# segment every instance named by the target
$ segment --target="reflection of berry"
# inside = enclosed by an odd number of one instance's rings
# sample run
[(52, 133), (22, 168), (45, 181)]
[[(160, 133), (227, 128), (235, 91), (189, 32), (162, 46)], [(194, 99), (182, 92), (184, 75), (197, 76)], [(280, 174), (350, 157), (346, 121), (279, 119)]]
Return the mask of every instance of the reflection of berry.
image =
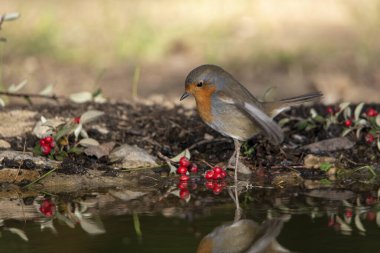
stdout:
[(375, 117), (379, 114), (378, 113), (374, 108), (368, 108), (367, 112), (366, 113), (368, 117)]
[(365, 137), (366, 142), (368, 143), (372, 143), (374, 140), (374, 136), (370, 133), (368, 133)]
[(374, 205), (376, 202), (376, 198), (370, 195), (371, 196), (367, 196), (365, 201), (367, 205)]
[(376, 219), (376, 213), (373, 211), (368, 211), (367, 214), (366, 218), (368, 219), (366, 220), (372, 221)]
[(185, 175), (181, 175), (180, 179), (178, 180), (183, 181), (188, 181), (190, 179), (189, 176)]
[(218, 194), (222, 192), (223, 188), (223, 186), (219, 184), (215, 183), (217, 184), (214, 184), (213, 191), (214, 194)]
[(208, 180), (214, 179), (213, 178), (214, 172), (211, 170), (207, 170), (209, 171), (206, 171), (205, 175), (205, 179)]
[(180, 174), (186, 174), (187, 172), (187, 168), (183, 166), (181, 166), (177, 169), (177, 173)]
[(207, 181), (205, 184), (205, 187), (208, 189), (213, 189), (214, 185), (215, 184), (211, 181)]
[(352, 121), (349, 119), (347, 119), (347, 121), (346, 119), (344, 123), (346, 127), (351, 127), (352, 125)]
[(188, 182), (186, 181), (181, 181), (180, 183), (179, 181), (178, 188), (182, 190), (184, 189), (187, 189), (188, 187)]
[(352, 210), (349, 209), (345, 211), (345, 215), (347, 218), (351, 218), (353, 215)]
[(179, 161), (180, 166), (188, 167), (190, 165), (190, 161), (185, 157), (181, 157)]
[(185, 189), (181, 189), (179, 195), (181, 199), (187, 199), (190, 195), (190, 194), (189, 190)]
[(39, 209), (41, 213), (45, 215), (47, 217), (52, 217), (54, 215), (55, 211), (55, 206), (53, 202), (51, 200), (47, 199), (41, 203), (41, 204)]

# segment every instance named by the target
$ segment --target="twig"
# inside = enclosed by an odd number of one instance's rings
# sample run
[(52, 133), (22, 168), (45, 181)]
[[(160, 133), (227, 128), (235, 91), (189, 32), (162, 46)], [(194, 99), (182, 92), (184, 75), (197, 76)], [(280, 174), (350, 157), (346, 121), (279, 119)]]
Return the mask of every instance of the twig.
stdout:
[[(21, 163), (18, 168), (18, 170), (14, 179), (13, 182), (17, 182), (16, 181), (20, 173), (21, 168), (22, 164), (23, 163)], [(28, 139), (25, 138), (23, 149), (23, 153), (25, 153), (26, 149), (26, 140)]]
[(52, 173), (58, 169), (58, 167), (57, 167), (53, 169), (44, 174), (38, 178), (27, 185), (22, 188), (28, 188), (38, 182)]
[(2, 95), (12, 97), (22, 97), (26, 99), (35, 98), (51, 99), (57, 101), (59, 100), (57, 99), (66, 99), (66, 98), (62, 96), (52, 95), (35, 94), (23, 93), (14, 93), (10, 92), (0, 91), (0, 95)]

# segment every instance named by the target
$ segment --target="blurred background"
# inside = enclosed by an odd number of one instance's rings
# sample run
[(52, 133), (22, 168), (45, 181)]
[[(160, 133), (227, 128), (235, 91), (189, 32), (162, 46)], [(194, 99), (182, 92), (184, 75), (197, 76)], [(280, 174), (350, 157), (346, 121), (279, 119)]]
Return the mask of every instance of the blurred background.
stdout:
[(81, 0), (52, 1), (40, 0), (29, 1), (17, 0), (2, 1), (0, 13), (19, 12), (22, 16), (19, 20), (4, 23), (0, 35), (7, 38), (7, 42), (1, 45), (2, 62), (1, 66), (3, 87), (28, 79), (28, 84), (23, 91), (38, 92), (49, 84), (54, 84), (56, 94), (63, 95), (83, 91), (93, 91), (100, 87), (106, 97), (122, 100), (131, 99), (133, 78), (138, 69), (138, 95), (143, 98), (151, 98), (159, 94), (166, 99), (178, 100), (183, 91), (185, 77), (192, 68), (205, 63), (212, 63), (224, 67), (258, 96), (262, 95), (268, 87), (276, 86), (279, 98), (319, 89), (325, 94), (324, 102), (331, 103), (342, 101), (380, 101), (380, 0), (324, 0), (320, 1), (306, 0), (239, 0), (235, 1), (219, 0), (198, 0), (188, 1), (166, 0), (155, 1), (143, 0)]

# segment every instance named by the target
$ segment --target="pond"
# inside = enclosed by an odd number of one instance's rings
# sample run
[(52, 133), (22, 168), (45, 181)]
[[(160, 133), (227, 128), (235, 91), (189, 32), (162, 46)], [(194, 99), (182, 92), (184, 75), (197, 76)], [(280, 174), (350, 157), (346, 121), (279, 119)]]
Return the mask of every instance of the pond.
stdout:
[[(253, 244), (263, 243), (271, 248), (277, 240), (277, 252), (315, 252), (378, 252), (380, 244), (380, 215), (377, 190), (356, 193), (347, 190), (330, 188), (314, 190), (286, 189), (254, 189), (240, 188), (240, 204), (242, 211), (240, 217), (235, 217), (236, 205), (233, 199), (234, 187), (226, 188), (217, 196), (211, 191), (193, 191), (187, 201), (180, 198), (177, 189), (169, 187), (165, 190), (156, 190), (132, 191), (124, 189), (114, 189), (93, 193), (79, 193), (68, 195), (42, 195), (20, 199), (15, 198), (2, 201), (0, 211), (3, 221), (1, 229), (0, 252), (68, 252), (72, 253), (101, 252), (196, 252), (201, 240), (213, 231), (211, 238), (214, 244), (208, 244), (206, 239), (203, 247), (208, 248), (220, 244), (224, 248), (213, 252), (265, 252)], [(252, 249), (239, 251), (234, 244), (242, 245), (248, 241)]]

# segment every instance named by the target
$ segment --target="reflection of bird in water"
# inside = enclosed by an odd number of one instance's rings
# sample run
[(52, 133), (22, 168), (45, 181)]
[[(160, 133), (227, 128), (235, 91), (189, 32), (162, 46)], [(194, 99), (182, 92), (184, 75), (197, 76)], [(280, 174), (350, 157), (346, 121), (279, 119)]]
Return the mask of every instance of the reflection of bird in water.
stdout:
[(282, 247), (276, 240), (276, 238), (280, 233), (283, 226), (283, 219), (273, 219), (265, 221), (261, 226), (252, 220), (247, 219), (243, 219), (228, 225), (223, 225), (216, 228), (202, 239), (197, 250), (197, 253), (281, 253), (290, 252)]

